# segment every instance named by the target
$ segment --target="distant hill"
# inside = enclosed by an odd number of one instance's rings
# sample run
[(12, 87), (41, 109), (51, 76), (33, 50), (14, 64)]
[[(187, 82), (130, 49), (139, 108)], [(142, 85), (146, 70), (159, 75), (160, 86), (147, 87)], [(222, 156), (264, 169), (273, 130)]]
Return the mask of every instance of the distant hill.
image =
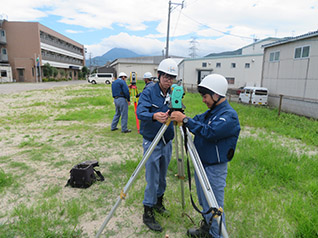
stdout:
[(93, 66), (102, 66), (106, 64), (107, 62), (112, 61), (118, 58), (140, 57), (145, 55), (140, 55), (130, 50), (122, 48), (113, 48), (101, 56), (97, 56), (90, 59), (86, 59), (86, 66), (89, 67), (91, 62)]
[(237, 49), (239, 50), (231, 51), (224, 52), (218, 53), (212, 53), (205, 56), (206, 57), (216, 57), (221, 56), (236, 55), (241, 55), (242, 53), (242, 49)]

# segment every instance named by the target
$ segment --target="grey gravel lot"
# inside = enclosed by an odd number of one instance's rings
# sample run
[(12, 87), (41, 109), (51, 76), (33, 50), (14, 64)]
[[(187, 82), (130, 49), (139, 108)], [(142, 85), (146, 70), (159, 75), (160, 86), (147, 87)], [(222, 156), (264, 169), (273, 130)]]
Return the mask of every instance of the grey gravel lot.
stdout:
[(82, 84), (87, 84), (89, 83), (85, 80), (75, 80), (71, 81), (52, 82), (38, 83), (10, 83), (0, 84), (0, 95), (3, 94), (19, 93), (20, 92), (34, 90), (49, 89), (51, 88), (64, 86)]

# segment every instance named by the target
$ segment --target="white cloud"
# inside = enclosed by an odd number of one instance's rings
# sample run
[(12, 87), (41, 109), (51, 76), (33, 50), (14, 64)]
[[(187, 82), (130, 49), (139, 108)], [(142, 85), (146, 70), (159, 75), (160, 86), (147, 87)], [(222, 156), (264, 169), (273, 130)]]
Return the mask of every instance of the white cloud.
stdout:
[[(174, 9), (171, 14), (170, 31), (170, 50), (171, 54), (188, 56), (189, 52), (189, 41), (193, 35), (199, 40), (198, 53), (205, 55), (209, 53), (236, 49), (250, 43), (253, 38), (262, 39), (271, 36), (283, 37), (302, 34), (318, 29), (318, 0), (312, 0), (228, 0), (216, 1), (206, 0), (186, 0), (186, 7), (181, 10), (180, 6), (173, 5)], [(10, 21), (37, 21), (53, 15), (58, 18), (60, 23), (65, 24), (64, 32), (75, 34), (87, 28), (87, 32), (96, 30), (100, 31), (102, 36), (94, 35), (96, 44), (91, 45), (81, 41), (95, 56), (103, 54), (113, 47), (123, 47), (144, 54), (150, 54), (154, 52), (161, 52), (165, 45), (165, 39), (167, 31), (168, 0), (123, 0), (119, 1), (107, 0), (43, 0), (39, 1), (23, 0), (11, 0), (1, 5), (0, 14), (5, 13)], [(147, 29), (147, 22), (157, 22), (153, 29)], [(118, 26), (125, 32), (119, 33)], [(174, 0), (176, 4), (182, 0)], [(88, 39), (92, 34), (87, 34)], [(228, 35), (221, 33), (226, 31)]]
[(100, 43), (92, 45), (86, 45), (88, 52), (92, 52), (94, 56), (98, 56), (103, 54), (107, 52), (109, 50), (115, 47), (120, 48), (124, 48), (129, 49), (139, 54), (151, 54), (154, 52), (161, 52), (161, 51), (164, 47), (165, 46), (163, 42), (156, 39), (146, 38), (145, 37), (133, 36), (126, 33), (119, 33), (121, 34), (111, 36), (107, 38), (104, 38)]
[(83, 33), (83, 31), (79, 31), (68, 29), (66, 30), (65, 31), (65, 32), (73, 34)]

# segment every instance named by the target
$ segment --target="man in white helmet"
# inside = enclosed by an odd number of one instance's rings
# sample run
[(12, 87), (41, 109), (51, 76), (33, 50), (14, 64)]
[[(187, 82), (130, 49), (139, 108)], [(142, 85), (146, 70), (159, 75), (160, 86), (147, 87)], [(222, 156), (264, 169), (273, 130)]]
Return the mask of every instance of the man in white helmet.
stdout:
[(113, 95), (116, 111), (116, 112), (113, 118), (111, 126), (111, 131), (113, 131), (118, 130), (117, 125), (119, 121), (119, 120), (121, 116), (121, 132), (123, 133), (127, 133), (131, 132), (131, 130), (127, 128), (128, 118), (128, 107), (130, 104), (130, 98), (129, 89), (125, 81), (127, 77), (126, 73), (122, 72), (118, 75), (118, 79), (115, 80), (112, 84), (112, 97)]
[[(140, 133), (143, 137), (143, 142), (144, 154), (155, 137), (159, 131), (163, 123), (166, 123), (169, 116), (168, 113), (169, 110), (167, 100), (173, 80), (177, 77), (178, 68), (176, 62), (171, 59), (165, 59), (158, 65), (158, 74), (159, 82), (150, 87), (145, 88), (141, 94), (137, 109), (137, 115), (140, 122)], [(146, 170), (145, 176), (147, 184), (145, 190), (143, 203), (144, 207), (143, 222), (152, 230), (162, 232), (162, 227), (155, 219), (154, 214), (154, 210), (160, 214), (169, 215), (163, 204), (163, 198), (166, 187), (166, 176), (169, 163), (170, 163), (172, 151), (172, 140), (174, 137), (173, 123), (170, 123), (162, 138), (157, 145), (148, 159), (145, 166)]]
[[(145, 74), (144, 72), (143, 79), (145, 83), (145, 86), (143, 90), (147, 89), (146, 88), (154, 85), (154, 83), (152, 79), (153, 78), (151, 72), (146, 72)], [(136, 97), (140, 97), (141, 93), (140, 93), (136, 95)]]
[[(199, 85), (198, 90), (202, 97), (202, 101), (206, 104), (209, 109), (202, 114), (197, 115), (193, 118), (189, 118), (183, 113), (176, 111), (171, 113), (171, 119), (178, 122), (181, 122), (195, 135), (194, 142), (204, 168), (219, 206), (224, 208), (224, 190), (226, 185), (227, 167), (227, 162), (231, 161), (234, 155), (235, 150), (240, 130), (240, 126), (238, 116), (236, 112), (229, 104), (226, 99), (226, 94), (228, 87), (227, 80), (222, 75), (216, 74), (212, 74), (205, 77)], [(211, 219), (211, 213), (205, 214), (210, 208), (206, 200), (202, 188), (195, 173), (195, 180), (197, 189), (197, 193), (199, 202), (202, 207), (203, 217), (200, 228), (193, 228), (188, 230), (187, 235), (191, 237), (219, 237), (219, 228), (216, 219)], [(225, 225), (224, 212), (222, 216)]]

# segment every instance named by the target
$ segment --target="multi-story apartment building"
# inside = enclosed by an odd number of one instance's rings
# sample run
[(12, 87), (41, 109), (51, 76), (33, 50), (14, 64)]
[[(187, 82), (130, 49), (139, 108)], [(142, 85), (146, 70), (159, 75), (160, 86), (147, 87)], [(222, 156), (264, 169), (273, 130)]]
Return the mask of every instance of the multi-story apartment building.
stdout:
[(7, 63), (11, 66), (13, 78), (16, 82), (41, 82), (43, 75), (43, 66), (47, 63), (58, 69), (60, 75), (66, 78), (74, 79), (78, 79), (78, 73), (85, 64), (85, 57), (84, 46), (77, 42), (37, 22), (13, 22), (5, 20), (2, 20), (0, 27), (0, 44), (1, 50), (0, 59), (0, 63)]

